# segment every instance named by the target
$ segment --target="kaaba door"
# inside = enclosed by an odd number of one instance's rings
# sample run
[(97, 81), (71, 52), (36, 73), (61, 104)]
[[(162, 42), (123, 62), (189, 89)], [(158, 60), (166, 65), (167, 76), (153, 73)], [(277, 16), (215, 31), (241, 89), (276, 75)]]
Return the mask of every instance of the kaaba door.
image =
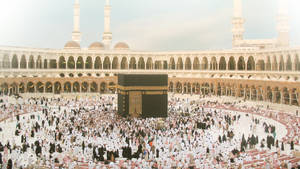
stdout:
[(140, 91), (130, 91), (129, 94), (129, 115), (132, 117), (140, 117), (142, 114), (142, 92)]

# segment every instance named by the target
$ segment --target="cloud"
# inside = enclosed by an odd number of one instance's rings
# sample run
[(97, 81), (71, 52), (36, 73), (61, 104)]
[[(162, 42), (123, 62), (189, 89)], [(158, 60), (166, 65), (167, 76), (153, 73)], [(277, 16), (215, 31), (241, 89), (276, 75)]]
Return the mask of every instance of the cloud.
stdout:
[(226, 43), (231, 44), (231, 18), (224, 19), (224, 16), (231, 16), (227, 14), (231, 12), (229, 9), (223, 9), (213, 16), (201, 17), (184, 15), (176, 14), (177, 13), (168, 14), (158, 17), (151, 17), (135, 19), (118, 25), (116, 30), (113, 30), (115, 39), (128, 42), (131, 48), (139, 50), (185, 50), (206, 49), (212, 46), (217, 47), (224, 47), (224, 40), (230, 40)]

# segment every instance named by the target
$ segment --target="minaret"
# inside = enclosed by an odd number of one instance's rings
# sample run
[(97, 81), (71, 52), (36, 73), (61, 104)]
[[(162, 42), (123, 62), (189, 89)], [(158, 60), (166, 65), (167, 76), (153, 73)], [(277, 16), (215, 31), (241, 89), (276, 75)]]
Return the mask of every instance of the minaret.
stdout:
[(285, 47), (289, 46), (289, 32), (290, 26), (289, 28), (288, 10), (288, 0), (278, 0), (278, 12), (277, 25), (277, 29), (278, 33), (277, 42), (279, 47)]
[(79, 0), (75, 0), (74, 9), (73, 24), (74, 26), (72, 34), (72, 40), (78, 43), (79, 45), (81, 41), (80, 25), (80, 7)]
[(112, 34), (110, 28), (110, 17), (111, 11), (110, 0), (106, 0), (106, 4), (104, 8), (104, 26), (103, 41), (102, 41), (104, 45), (106, 50), (109, 50), (111, 46), (112, 40)]
[(242, 4), (241, 0), (234, 0), (234, 12), (232, 22), (233, 26), (232, 30), (233, 36), (232, 43), (233, 47), (238, 47), (240, 43), (243, 39), (244, 28), (243, 23), (244, 25), (244, 20), (242, 14)]

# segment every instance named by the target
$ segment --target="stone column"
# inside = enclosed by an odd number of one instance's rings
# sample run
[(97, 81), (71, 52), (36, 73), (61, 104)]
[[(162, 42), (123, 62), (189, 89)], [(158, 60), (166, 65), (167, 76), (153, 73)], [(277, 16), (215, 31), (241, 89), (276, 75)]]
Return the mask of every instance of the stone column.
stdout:
[(283, 91), (280, 91), (280, 96), (281, 96), (280, 100), (280, 104), (283, 104), (284, 102)]
[(292, 105), (292, 94), (293, 94), (292, 90), (289, 90), (289, 105)]
[(273, 88), (272, 91), (272, 103), (275, 103), (276, 99), (276, 94)]

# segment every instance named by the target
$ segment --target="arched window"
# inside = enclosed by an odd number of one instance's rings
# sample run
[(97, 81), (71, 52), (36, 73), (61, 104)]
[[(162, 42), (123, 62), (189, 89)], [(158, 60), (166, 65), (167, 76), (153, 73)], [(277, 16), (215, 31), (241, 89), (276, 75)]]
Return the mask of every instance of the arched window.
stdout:
[(93, 65), (92, 58), (93, 57), (89, 56), (86, 58), (85, 69), (92, 69)]
[(98, 55), (95, 60), (94, 69), (102, 69), (102, 66), (101, 59)]
[(173, 57), (171, 57), (170, 60), (169, 65), (169, 69), (174, 70), (176, 69), (175, 62)]
[(221, 57), (219, 63), (219, 70), (226, 70), (226, 62), (225, 57)]
[(177, 63), (177, 70), (183, 70), (183, 62), (181, 57), (179, 57)]
[(229, 60), (228, 67), (229, 70), (235, 70), (236, 66), (235, 60), (234, 57), (231, 56)]
[(253, 57), (251, 55), (248, 59), (247, 64), (247, 68), (248, 72), (250, 70), (255, 70), (255, 62)]
[(110, 59), (110, 58), (106, 56), (103, 63), (103, 69), (110, 69), (111, 68)]
[(66, 69), (66, 61), (64, 57), (65, 56), (60, 56), (59, 61), (59, 69)]
[(117, 56), (116, 58), (115, 56), (113, 59), (112, 65), (112, 69), (119, 69), (118, 60)]
[(144, 58), (142, 57), (140, 57), (138, 63), (138, 69), (145, 69), (145, 65)]
[(18, 58), (17, 55), (14, 55), (12, 61), (12, 68), (13, 68), (17, 69), (19, 66), (18, 62)]
[(128, 69), (128, 67), (127, 58), (125, 57), (123, 57), (121, 63), (121, 69)]
[(185, 70), (191, 70), (192, 65), (191, 67), (191, 61), (189, 57), (187, 57), (185, 61)]
[(79, 69), (83, 69), (84, 66), (84, 62), (82, 57), (80, 56), (79, 56), (76, 63), (76, 68)]
[(22, 55), (20, 64), (20, 68), (25, 69), (27, 68), (27, 63), (25, 55)]
[(130, 60), (129, 69), (136, 69), (136, 60), (133, 56)]
[(238, 62), (238, 70), (245, 70), (245, 64), (244, 57), (242, 56), (240, 56)]
[(68, 66), (68, 69), (75, 69), (75, 61), (73, 56), (70, 56), (68, 59), (68, 64), (67, 62)]

